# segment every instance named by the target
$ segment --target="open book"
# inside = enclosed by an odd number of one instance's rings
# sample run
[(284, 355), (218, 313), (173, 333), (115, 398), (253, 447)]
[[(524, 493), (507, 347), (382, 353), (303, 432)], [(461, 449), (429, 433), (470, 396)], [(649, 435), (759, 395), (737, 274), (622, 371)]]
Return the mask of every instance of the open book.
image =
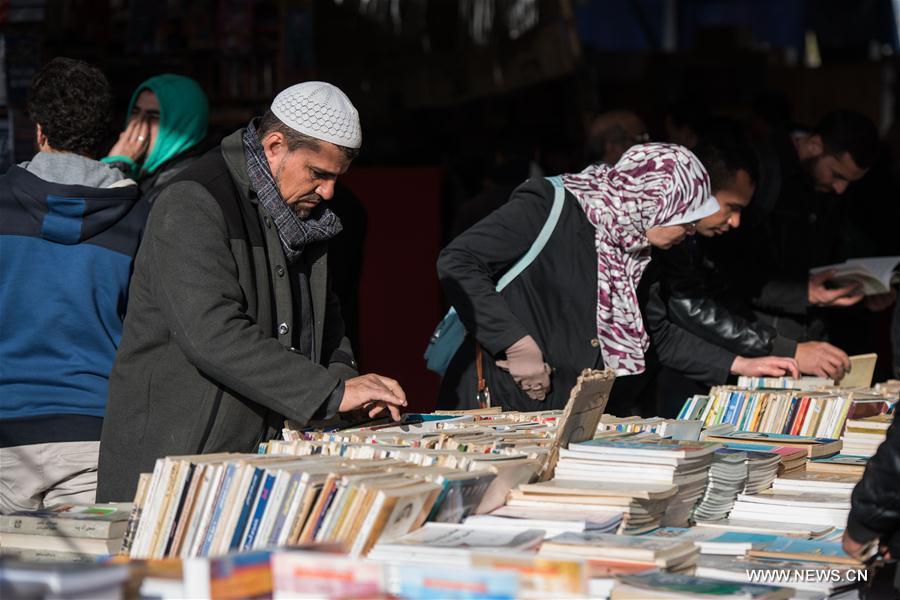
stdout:
[(828, 281), (839, 286), (845, 286), (855, 284), (861, 284), (864, 295), (872, 295), (888, 293), (892, 285), (900, 283), (900, 256), (859, 258), (847, 260), (843, 263), (810, 269), (810, 275), (829, 270), (836, 270), (835, 276)]

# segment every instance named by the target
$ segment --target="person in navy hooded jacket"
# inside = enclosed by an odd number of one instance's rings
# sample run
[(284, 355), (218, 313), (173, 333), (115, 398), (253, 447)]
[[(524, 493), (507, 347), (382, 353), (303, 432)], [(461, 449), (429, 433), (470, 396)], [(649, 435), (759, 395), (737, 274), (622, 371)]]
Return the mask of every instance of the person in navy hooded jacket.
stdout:
[(28, 109), (35, 128), (38, 151), (32, 160), (13, 167), (0, 178), (0, 513), (37, 509), (57, 503), (90, 503), (94, 501), (99, 442), (107, 397), (108, 379), (121, 334), (132, 265), (149, 207), (138, 198), (138, 186), (117, 169), (94, 160), (106, 136), (113, 100), (108, 80), (99, 69), (80, 61), (55, 57), (35, 76), (29, 92)]

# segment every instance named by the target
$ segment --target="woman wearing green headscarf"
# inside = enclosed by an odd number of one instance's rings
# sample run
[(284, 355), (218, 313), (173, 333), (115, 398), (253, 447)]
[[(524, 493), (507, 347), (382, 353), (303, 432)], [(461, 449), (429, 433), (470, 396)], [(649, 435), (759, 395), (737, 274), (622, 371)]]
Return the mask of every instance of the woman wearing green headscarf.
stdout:
[(102, 160), (119, 168), (140, 182), (142, 193), (152, 202), (163, 186), (195, 159), (190, 152), (207, 135), (209, 110), (207, 98), (200, 86), (192, 79), (181, 75), (163, 74), (148, 79), (138, 86), (131, 98), (128, 109), (126, 127), (106, 158)]

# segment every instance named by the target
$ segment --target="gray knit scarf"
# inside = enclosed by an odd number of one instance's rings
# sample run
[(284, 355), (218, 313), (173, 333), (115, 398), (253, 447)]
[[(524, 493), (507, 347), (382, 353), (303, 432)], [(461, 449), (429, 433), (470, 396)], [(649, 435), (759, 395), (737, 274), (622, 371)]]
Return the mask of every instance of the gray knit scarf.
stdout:
[(247, 164), (250, 185), (267, 213), (274, 220), (287, 261), (291, 264), (298, 259), (307, 245), (331, 239), (343, 229), (340, 219), (330, 210), (321, 205), (317, 206), (306, 219), (301, 219), (296, 213), (283, 199), (279, 191), (260, 142), (254, 122), (251, 122), (244, 131), (242, 140)]

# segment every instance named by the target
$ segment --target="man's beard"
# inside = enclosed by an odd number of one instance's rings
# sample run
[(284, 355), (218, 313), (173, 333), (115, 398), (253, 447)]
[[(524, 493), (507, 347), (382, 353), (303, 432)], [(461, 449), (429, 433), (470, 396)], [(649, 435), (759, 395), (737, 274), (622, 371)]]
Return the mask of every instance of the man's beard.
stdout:
[[(294, 212), (301, 220), (306, 220), (322, 201), (322, 197), (315, 193), (311, 193), (300, 198), (294, 203), (288, 203), (282, 196), (282, 199)], [(278, 168), (274, 176), (277, 188), (281, 190), (281, 178), (284, 167), (283, 162)], [(316, 206), (310, 208), (300, 205), (305, 201), (312, 201), (316, 202)]]

